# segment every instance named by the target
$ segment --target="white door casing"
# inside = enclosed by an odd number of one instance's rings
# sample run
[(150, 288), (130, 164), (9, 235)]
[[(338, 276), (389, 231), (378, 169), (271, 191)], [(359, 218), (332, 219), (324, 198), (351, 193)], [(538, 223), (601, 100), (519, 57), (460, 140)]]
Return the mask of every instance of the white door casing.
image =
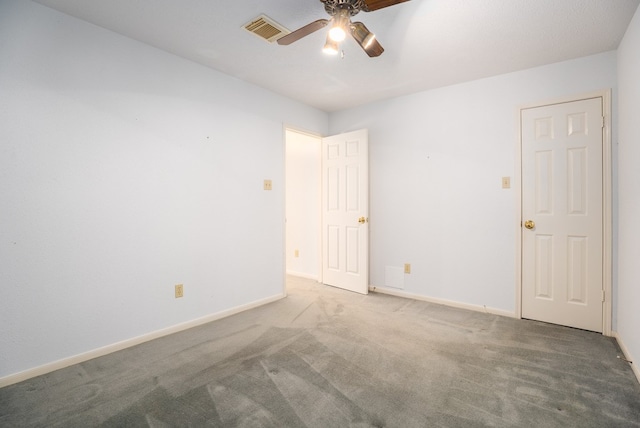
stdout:
[(363, 294), (368, 294), (368, 240), (369, 234), (368, 211), (368, 130), (361, 130), (324, 138), (322, 142), (322, 205), (323, 283)]
[[(525, 109), (521, 109), (522, 205), (522, 290), (521, 295), (522, 317), (600, 332), (603, 331), (603, 188), (603, 98), (594, 98)], [(525, 227), (527, 220), (536, 224), (530, 229)]]

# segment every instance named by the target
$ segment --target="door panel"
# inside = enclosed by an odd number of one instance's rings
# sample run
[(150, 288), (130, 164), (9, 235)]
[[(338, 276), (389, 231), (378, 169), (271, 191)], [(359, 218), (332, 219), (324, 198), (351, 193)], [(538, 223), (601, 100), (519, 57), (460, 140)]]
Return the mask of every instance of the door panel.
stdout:
[(368, 294), (368, 221), (359, 222), (360, 218), (368, 219), (368, 137), (366, 129), (325, 138), (323, 142), (323, 244), (324, 251), (323, 262), (323, 283), (364, 294)]
[[(603, 265), (603, 180), (602, 176), (603, 144), (603, 126), (602, 97), (521, 110), (522, 142), (522, 199), (523, 203), (522, 254), (522, 317), (601, 332), (603, 325), (602, 315)], [(527, 228), (526, 221), (533, 221), (535, 226)]]
[(553, 299), (553, 293), (552, 262), (553, 236), (539, 234), (535, 236), (536, 242), (535, 265), (535, 271), (536, 291), (535, 296), (539, 299)]

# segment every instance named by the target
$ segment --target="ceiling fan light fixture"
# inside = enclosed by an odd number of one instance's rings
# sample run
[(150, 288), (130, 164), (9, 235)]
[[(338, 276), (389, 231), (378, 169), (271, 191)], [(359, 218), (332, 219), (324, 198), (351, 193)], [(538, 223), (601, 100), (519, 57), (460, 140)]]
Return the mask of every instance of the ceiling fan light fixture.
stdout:
[(376, 39), (375, 34), (371, 33), (369, 33), (365, 38), (363, 41), (362, 46), (365, 50), (368, 49), (375, 40)]
[(329, 36), (333, 42), (339, 42), (343, 41), (346, 37), (346, 33), (343, 28), (335, 26), (334, 25), (329, 32)]
[(337, 55), (339, 51), (337, 48), (337, 46), (329, 45), (325, 45), (323, 49), (323, 53), (329, 55)]
[(341, 42), (346, 38), (347, 30), (350, 24), (349, 11), (346, 9), (340, 9), (333, 19), (333, 23), (329, 32), (329, 36), (333, 41), (337, 42)]
[(328, 34), (326, 42), (323, 48), (323, 51), (325, 54), (334, 55), (338, 54), (339, 50), (339, 43), (335, 41)]

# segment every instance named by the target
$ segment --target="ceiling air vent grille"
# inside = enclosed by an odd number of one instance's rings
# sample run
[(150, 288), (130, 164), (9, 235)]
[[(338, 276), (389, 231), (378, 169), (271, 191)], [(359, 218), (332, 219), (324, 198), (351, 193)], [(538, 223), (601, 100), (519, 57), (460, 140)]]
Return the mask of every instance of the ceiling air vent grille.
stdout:
[(266, 16), (262, 15), (243, 26), (244, 29), (252, 33), (269, 42), (273, 42), (291, 32), (287, 29)]

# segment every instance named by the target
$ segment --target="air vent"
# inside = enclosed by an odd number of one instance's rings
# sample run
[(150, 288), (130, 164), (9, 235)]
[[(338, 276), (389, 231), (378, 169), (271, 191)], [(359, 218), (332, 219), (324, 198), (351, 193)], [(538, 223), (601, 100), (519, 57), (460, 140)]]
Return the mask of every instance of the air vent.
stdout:
[(274, 21), (265, 15), (261, 15), (250, 22), (243, 26), (244, 29), (271, 43), (290, 33), (287, 29)]

